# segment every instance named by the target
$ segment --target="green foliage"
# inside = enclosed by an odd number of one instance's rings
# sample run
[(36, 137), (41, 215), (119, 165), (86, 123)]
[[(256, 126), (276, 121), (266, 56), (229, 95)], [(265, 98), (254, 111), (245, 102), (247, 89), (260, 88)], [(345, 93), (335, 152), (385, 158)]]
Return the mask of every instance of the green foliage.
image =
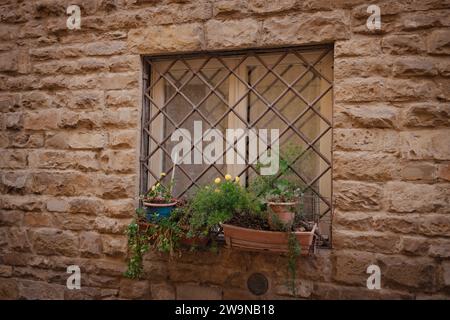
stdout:
[(215, 184), (200, 188), (191, 201), (190, 210), (191, 210), (190, 225), (192, 230), (206, 234), (213, 229), (217, 227), (221, 223), (228, 221), (236, 215), (243, 214), (256, 214), (260, 212), (260, 206), (256, 197), (237, 182), (229, 179), (222, 182), (219, 178)]
[[(174, 201), (173, 197), (172, 196), (172, 191), (173, 183), (171, 182), (166, 186), (158, 182), (149, 189), (147, 193), (143, 196), (143, 200), (154, 203), (169, 203)], [(161, 176), (164, 177), (163, 173)]]
[(168, 218), (162, 218), (158, 220), (158, 224), (151, 224), (146, 228), (141, 226), (137, 221), (145, 221), (145, 210), (139, 207), (136, 211), (136, 218), (130, 224), (127, 229), (129, 255), (128, 267), (125, 276), (129, 278), (136, 279), (141, 276), (143, 269), (142, 263), (143, 261), (143, 256), (150, 248), (160, 252), (168, 253), (172, 256), (179, 247), (180, 239), (184, 236), (184, 232), (181, 226), (183, 218), (184, 212), (181, 208), (176, 208)]
[[(292, 145), (287, 145), (282, 151), (279, 160), (279, 171), (274, 175), (266, 175), (256, 176), (250, 184), (249, 189), (259, 197), (263, 203), (264, 201), (283, 202), (288, 202), (296, 200), (301, 196), (304, 185), (298, 181), (298, 177), (293, 172), (291, 168), (294, 164), (296, 158), (302, 154), (302, 149), (300, 146)], [(259, 162), (256, 166), (258, 170), (261, 166)]]
[(152, 248), (160, 252), (164, 252), (173, 255), (176, 250), (179, 246), (179, 242), (184, 235), (184, 232), (180, 224), (180, 216), (185, 212), (180, 208), (176, 208), (169, 217), (160, 218), (157, 224), (150, 225), (147, 231), (148, 237)]
[(301, 253), (301, 247), (298, 241), (296, 236), (294, 232), (289, 232), (288, 239), (288, 273), (290, 274), (291, 286), (292, 292), (295, 297), (296, 293), (296, 286), (297, 266), (297, 260)]
[(143, 254), (148, 251), (149, 247), (148, 242), (148, 238), (146, 234), (141, 232), (138, 223), (134, 219), (127, 228), (128, 244), (130, 257), (128, 262), (128, 266), (127, 270), (124, 275), (129, 278), (136, 279), (140, 277), (142, 273), (143, 269), (142, 263), (143, 259)]

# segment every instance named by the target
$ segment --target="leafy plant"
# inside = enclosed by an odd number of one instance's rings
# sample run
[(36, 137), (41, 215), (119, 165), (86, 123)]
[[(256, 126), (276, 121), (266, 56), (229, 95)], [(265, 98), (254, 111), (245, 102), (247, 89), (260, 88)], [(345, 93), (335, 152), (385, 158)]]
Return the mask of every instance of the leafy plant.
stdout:
[(136, 209), (136, 218), (130, 224), (127, 229), (129, 253), (130, 254), (127, 271), (125, 272), (125, 276), (134, 279), (139, 278), (143, 271), (143, 255), (151, 248), (160, 252), (168, 253), (172, 256), (179, 247), (180, 240), (185, 234), (181, 225), (184, 212), (181, 208), (176, 208), (171, 216), (167, 218), (163, 218), (159, 219), (157, 224), (150, 224), (139, 223), (139, 221), (145, 221), (143, 208)]
[(190, 224), (192, 231), (207, 234), (212, 230), (218, 227), (222, 223), (228, 221), (236, 215), (249, 214), (256, 214), (260, 212), (260, 206), (256, 197), (250, 192), (239, 184), (239, 178), (232, 179), (231, 175), (226, 175), (224, 181), (217, 177), (214, 184), (200, 188), (191, 201), (190, 209), (191, 213)]
[[(150, 188), (146, 194), (141, 197), (144, 200), (151, 203), (168, 203), (173, 202), (176, 200), (172, 197), (172, 193), (173, 183), (172, 181), (166, 186), (164, 185), (159, 182), (154, 185)], [(162, 178), (166, 175), (165, 173), (161, 173), (161, 178)]]
[[(143, 254), (148, 251), (149, 247), (147, 235), (140, 230), (140, 226), (137, 222), (137, 219), (134, 219), (129, 225), (127, 229), (128, 243), (130, 258), (129, 256), (128, 267), (124, 275), (129, 278), (135, 279), (140, 277), (142, 273), (143, 269)], [(138, 220), (142, 213), (143, 209), (137, 209), (136, 213)]]
[(296, 296), (296, 287), (297, 267), (297, 260), (301, 253), (301, 247), (294, 232), (290, 231), (289, 230), (288, 239), (288, 272), (290, 275), (290, 282), (293, 295)]
[[(279, 170), (277, 174), (271, 175), (261, 175), (254, 178), (250, 184), (249, 189), (257, 195), (262, 202), (268, 201), (277, 202), (289, 202), (297, 199), (301, 196), (304, 185), (299, 180), (291, 168), (292, 168), (297, 157), (303, 154), (302, 147), (295, 145), (286, 145), (283, 149), (280, 155), (278, 164)], [(258, 170), (261, 166), (260, 162), (256, 166)]]

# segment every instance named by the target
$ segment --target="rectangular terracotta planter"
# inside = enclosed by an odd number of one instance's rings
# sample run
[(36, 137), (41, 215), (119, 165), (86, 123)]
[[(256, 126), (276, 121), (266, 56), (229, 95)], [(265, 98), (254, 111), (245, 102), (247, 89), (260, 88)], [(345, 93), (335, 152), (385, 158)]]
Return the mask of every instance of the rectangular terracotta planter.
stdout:
[[(262, 251), (282, 253), (288, 252), (288, 234), (285, 232), (258, 230), (239, 227), (227, 224), (222, 224), (225, 239), (227, 247), (232, 248), (254, 251)], [(309, 255), (314, 242), (314, 234), (317, 226), (316, 223), (311, 231), (299, 231), (295, 232), (298, 241), (301, 247), (301, 255)]]

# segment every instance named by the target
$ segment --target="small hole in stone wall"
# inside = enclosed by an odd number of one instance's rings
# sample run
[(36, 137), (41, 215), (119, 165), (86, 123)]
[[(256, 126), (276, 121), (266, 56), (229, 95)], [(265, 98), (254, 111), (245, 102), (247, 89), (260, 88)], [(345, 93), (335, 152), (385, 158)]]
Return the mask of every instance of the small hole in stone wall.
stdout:
[(262, 295), (266, 293), (268, 289), (268, 281), (267, 277), (260, 273), (252, 273), (254, 274), (250, 275), (247, 281), (247, 286), (250, 292), (254, 294), (255, 295)]

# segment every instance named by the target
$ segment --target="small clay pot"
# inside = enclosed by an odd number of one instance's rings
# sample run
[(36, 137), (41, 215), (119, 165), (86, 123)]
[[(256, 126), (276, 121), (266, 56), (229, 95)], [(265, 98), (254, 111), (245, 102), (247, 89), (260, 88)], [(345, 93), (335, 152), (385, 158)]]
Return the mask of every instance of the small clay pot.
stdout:
[(280, 223), (286, 228), (290, 228), (294, 222), (295, 216), (295, 208), (298, 204), (298, 201), (294, 201), (292, 202), (268, 202), (269, 211), (268, 218), (268, 222), (271, 229), (277, 229)]

